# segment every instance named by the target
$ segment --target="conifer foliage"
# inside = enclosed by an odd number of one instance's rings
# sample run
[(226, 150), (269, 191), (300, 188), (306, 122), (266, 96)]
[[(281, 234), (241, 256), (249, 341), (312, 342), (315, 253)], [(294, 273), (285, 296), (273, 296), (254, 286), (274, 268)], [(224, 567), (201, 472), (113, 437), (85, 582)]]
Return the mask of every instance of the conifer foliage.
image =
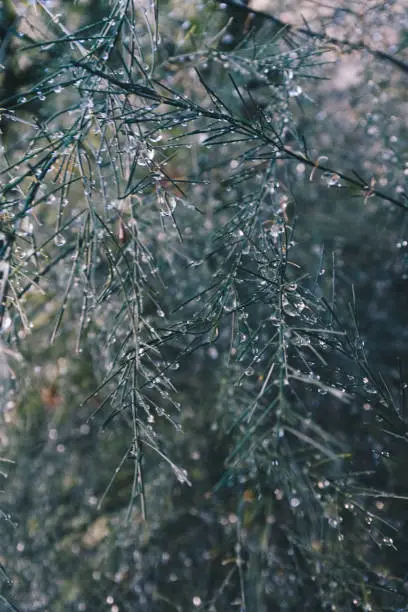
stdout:
[[(179, 611), (190, 610), (260, 612), (276, 610), (403, 610), (406, 601), (407, 503), (406, 307), (408, 202), (404, 81), (408, 67), (404, 59), (406, 31), (398, 2), (362, 7), (350, 2), (316, 22), (287, 23), (275, 3), (148, 1), (73, 2), (39, 0), (4, 4), (2, 19), (0, 242), (0, 299), (1, 471), (6, 480), (0, 500), (0, 610)], [(400, 38), (386, 48), (377, 47), (392, 25)]]

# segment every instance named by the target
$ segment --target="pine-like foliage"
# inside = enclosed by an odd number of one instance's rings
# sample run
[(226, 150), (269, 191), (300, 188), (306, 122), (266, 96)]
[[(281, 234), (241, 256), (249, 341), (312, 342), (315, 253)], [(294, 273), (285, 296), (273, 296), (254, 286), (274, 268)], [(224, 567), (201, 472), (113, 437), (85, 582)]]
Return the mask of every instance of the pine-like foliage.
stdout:
[[(1, 569), (4, 575), (0, 609), (41, 610), (191, 610), (259, 612), (278, 610), (395, 610), (406, 603), (406, 481), (407, 422), (404, 374), (406, 309), (400, 306), (406, 282), (407, 167), (401, 79), (408, 70), (403, 61), (369, 46), (316, 33), (309, 23), (297, 30), (261, 10), (252, 14), (242, 3), (153, 3), (119, 0), (103, 3), (23, 2), (5, 6), (0, 213), (0, 253), (2, 458), (9, 474), (2, 500)], [(345, 111), (340, 88), (326, 80), (334, 47), (342, 53), (361, 51), (366, 85), (352, 91)], [(376, 82), (376, 66), (390, 66), (389, 81)], [(354, 134), (344, 126), (355, 112)]]

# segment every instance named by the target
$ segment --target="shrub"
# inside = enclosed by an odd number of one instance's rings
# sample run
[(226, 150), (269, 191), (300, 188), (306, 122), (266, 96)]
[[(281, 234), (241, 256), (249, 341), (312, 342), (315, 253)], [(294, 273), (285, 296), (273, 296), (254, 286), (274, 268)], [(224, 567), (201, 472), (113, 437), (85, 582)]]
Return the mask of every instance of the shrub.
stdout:
[[(407, 436), (404, 360), (405, 352), (406, 215), (403, 76), (408, 68), (397, 56), (305, 26), (295, 29), (264, 11), (252, 12), (237, 2), (151, 5), (119, 1), (103, 8), (92, 2), (67, 7), (64, 21), (48, 3), (5, 5), (5, 63), (2, 88), (1, 278), (4, 442), (7, 458), (14, 460), (4, 498), (2, 552), (5, 569), (3, 608), (15, 604), (22, 610), (186, 610), (301, 610), (396, 609), (405, 603), (406, 478), (403, 470)], [(354, 53), (366, 81), (344, 91), (340, 80), (325, 81), (335, 43), (342, 54)], [(372, 29), (396, 18), (391, 8), (367, 23)], [(393, 69), (384, 78), (374, 73), (381, 62)], [(330, 27), (337, 28), (340, 14), (334, 13)]]

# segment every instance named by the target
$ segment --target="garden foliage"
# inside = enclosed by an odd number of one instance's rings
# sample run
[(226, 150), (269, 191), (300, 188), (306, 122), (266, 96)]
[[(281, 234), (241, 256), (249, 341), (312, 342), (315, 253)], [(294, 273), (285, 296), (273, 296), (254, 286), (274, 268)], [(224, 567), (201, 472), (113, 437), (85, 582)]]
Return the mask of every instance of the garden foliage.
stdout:
[[(406, 391), (407, 177), (403, 29), (398, 55), (330, 35), (307, 23), (297, 30), (263, 9), (253, 14), (241, 3), (116, 2), (44, 2), (4, 4), (3, 43), (0, 239), (2, 470), (10, 476), (3, 486), (0, 558), (3, 575), (0, 609), (41, 610), (240, 610), (248, 612), (279, 610), (403, 610), (407, 597), (407, 404)], [(347, 89), (333, 76), (338, 62), (352, 58), (363, 80)], [(374, 8), (377, 22), (369, 21), (370, 31), (399, 19), (392, 9)], [(343, 25), (337, 12), (324, 27)]]

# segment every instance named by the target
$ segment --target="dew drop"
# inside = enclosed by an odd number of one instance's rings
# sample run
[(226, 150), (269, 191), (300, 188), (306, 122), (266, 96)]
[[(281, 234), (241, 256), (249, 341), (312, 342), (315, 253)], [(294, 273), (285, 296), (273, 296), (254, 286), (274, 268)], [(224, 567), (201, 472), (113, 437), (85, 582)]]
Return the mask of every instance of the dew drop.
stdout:
[(58, 233), (54, 238), (54, 244), (59, 247), (64, 246), (66, 243), (66, 238), (60, 233)]

